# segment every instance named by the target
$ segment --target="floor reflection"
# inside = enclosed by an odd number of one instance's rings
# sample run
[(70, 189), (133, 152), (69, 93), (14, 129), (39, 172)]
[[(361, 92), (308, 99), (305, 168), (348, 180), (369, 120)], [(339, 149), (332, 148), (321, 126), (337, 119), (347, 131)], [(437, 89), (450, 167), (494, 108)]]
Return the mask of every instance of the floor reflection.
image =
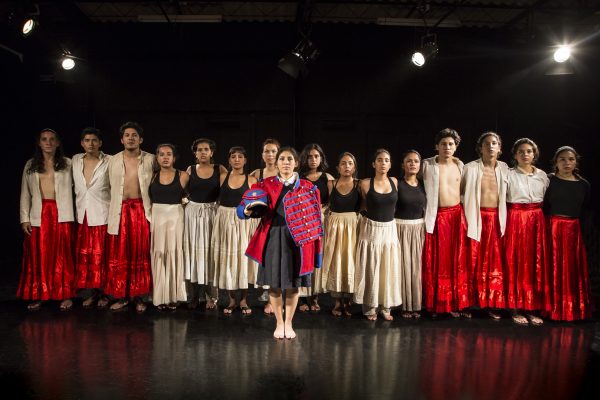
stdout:
[[(70, 314), (16, 314), (15, 332), (10, 333), (10, 327), (2, 328), (17, 339), (2, 348), (7, 366), (25, 372), (29, 396), (43, 398), (157, 398), (248, 398), (271, 399), (292, 398), (307, 399), (352, 398), (466, 399), (573, 398), (580, 392), (585, 376), (589, 376), (589, 358), (596, 328), (594, 324), (547, 325), (539, 328), (523, 328), (504, 321), (496, 323), (486, 320), (397, 322), (372, 324), (358, 318), (347, 320), (333, 318), (328, 315), (299, 315), (297, 325), (298, 341), (276, 341), (270, 338), (275, 321), (262, 315), (245, 318), (236, 315), (229, 318), (214, 314), (177, 312), (169, 315), (154, 313), (140, 316), (129, 312), (118, 314), (78, 311)], [(20, 361), (17, 355), (24, 353), (26, 358)]]

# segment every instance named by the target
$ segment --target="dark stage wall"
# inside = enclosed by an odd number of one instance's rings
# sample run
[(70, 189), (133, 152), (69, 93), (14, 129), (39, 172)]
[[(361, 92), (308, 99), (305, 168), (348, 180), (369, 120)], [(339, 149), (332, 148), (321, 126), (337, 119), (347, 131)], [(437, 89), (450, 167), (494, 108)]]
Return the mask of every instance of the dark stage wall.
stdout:
[[(45, 126), (55, 128), (63, 137), (64, 147), (69, 155), (79, 151), (79, 130), (93, 124), (105, 132), (105, 150), (111, 154), (120, 150), (118, 126), (126, 120), (136, 120), (146, 127), (144, 149), (151, 152), (159, 142), (175, 142), (182, 153), (178, 165), (182, 169), (192, 161), (189, 146), (195, 137), (208, 136), (218, 141), (217, 159), (223, 163), (229, 146), (244, 145), (250, 152), (249, 168), (258, 167), (261, 141), (271, 136), (300, 149), (305, 143), (320, 142), (333, 165), (339, 152), (349, 150), (358, 157), (361, 177), (371, 173), (370, 158), (375, 148), (388, 147), (396, 163), (392, 173), (399, 174), (399, 155), (408, 148), (416, 148), (426, 157), (434, 153), (433, 135), (444, 127), (456, 128), (464, 138), (457, 155), (467, 162), (475, 158), (475, 138), (485, 130), (496, 130), (504, 139), (505, 162), (513, 140), (528, 135), (541, 146), (540, 167), (549, 170), (548, 162), (558, 145), (574, 145), (583, 155), (583, 173), (594, 186), (599, 183), (600, 164), (595, 153), (600, 93), (598, 42), (587, 42), (575, 57), (575, 76), (544, 76), (545, 60), (551, 57), (545, 38), (525, 41), (518, 34), (479, 29), (438, 31), (439, 57), (420, 71), (410, 65), (409, 57), (421, 34), (413, 29), (367, 25), (314, 25), (311, 38), (323, 52), (305, 80), (295, 82), (276, 67), (277, 60), (298, 42), (293, 23), (226, 23), (169, 26), (165, 24), (99, 24), (77, 31), (64, 31), (15, 43), (26, 54), (23, 65), (11, 54), (2, 53), (2, 100), (4, 136), (12, 144), (8, 160), (13, 167), (5, 182), (11, 195), (4, 197), (14, 235), (7, 248), (18, 248), (21, 239), (18, 229), (18, 197), (21, 167), (32, 152), (32, 136)], [(77, 56), (87, 59), (70, 72), (57, 69), (57, 42), (63, 42)]]

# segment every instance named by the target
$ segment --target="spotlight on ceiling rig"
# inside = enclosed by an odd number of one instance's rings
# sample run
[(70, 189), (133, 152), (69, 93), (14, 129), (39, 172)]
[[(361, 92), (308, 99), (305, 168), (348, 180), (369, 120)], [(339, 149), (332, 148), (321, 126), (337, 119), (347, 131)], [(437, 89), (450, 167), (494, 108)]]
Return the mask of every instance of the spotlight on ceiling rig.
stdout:
[(26, 37), (31, 35), (37, 27), (38, 25), (36, 19), (32, 18), (28, 18), (23, 22), (21, 31), (24, 36)]
[(419, 50), (414, 52), (411, 58), (411, 61), (415, 66), (420, 67), (424, 66), (427, 60), (434, 59), (438, 52), (439, 52), (439, 48), (437, 44), (437, 38), (436, 34), (426, 34), (421, 39), (421, 45)]
[(292, 51), (280, 59), (278, 63), (278, 67), (287, 74), (296, 79), (297, 79), (299, 75), (306, 76), (308, 73), (309, 66), (313, 65), (320, 53), (314, 44), (308, 39), (304, 37)]
[(64, 51), (61, 60), (61, 65), (63, 69), (68, 71), (73, 69), (76, 65), (75, 61), (75, 57), (72, 56), (69, 51)]
[(562, 45), (557, 48), (554, 53), (553, 56), (554, 61), (558, 63), (563, 63), (567, 61), (570, 57), (571, 53), (571, 49), (570, 46), (566, 45)]

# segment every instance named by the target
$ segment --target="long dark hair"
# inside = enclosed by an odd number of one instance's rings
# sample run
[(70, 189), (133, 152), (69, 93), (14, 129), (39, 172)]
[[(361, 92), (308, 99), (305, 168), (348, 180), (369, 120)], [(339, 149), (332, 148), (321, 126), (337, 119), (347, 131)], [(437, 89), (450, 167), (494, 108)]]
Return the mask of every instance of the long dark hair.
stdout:
[(36, 173), (44, 173), (45, 171), (44, 157), (40, 145), (39, 146), (42, 133), (49, 132), (55, 135), (56, 140), (58, 141), (58, 145), (54, 155), (54, 171), (57, 172), (67, 168), (67, 160), (64, 156), (64, 152), (62, 146), (62, 142), (57, 132), (49, 128), (47, 128), (40, 131), (36, 136), (35, 149), (31, 161), (31, 163), (27, 171), (28, 174)]
[(299, 173), (301, 176), (305, 176), (309, 169), (308, 166), (308, 156), (311, 150), (316, 150), (320, 155), (321, 160), (319, 165), (317, 171), (324, 173), (328, 170), (328, 164), (323, 150), (320, 144), (312, 143), (305, 146), (300, 154), (299, 158)]
[(557, 163), (559, 155), (563, 152), (568, 151), (572, 152), (575, 156), (576, 160), (576, 165), (573, 171), (573, 175), (580, 180), (584, 178), (580, 174), (579, 166), (581, 157), (577, 151), (573, 147), (569, 146), (560, 146), (556, 151), (551, 161), (554, 175), (558, 173)]

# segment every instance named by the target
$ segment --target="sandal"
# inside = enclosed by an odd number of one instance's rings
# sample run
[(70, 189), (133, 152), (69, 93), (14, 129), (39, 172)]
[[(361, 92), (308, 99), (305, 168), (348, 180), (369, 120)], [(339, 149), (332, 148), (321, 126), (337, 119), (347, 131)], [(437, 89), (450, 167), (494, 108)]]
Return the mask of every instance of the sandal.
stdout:
[(364, 316), (368, 319), (366, 320), (372, 321), (376, 321), (377, 319), (377, 314), (375, 313), (367, 315)]
[(298, 308), (299, 311), (301, 312), (305, 312), (309, 311), (309, 307), (308, 304), (304, 303), (302, 303)]
[(472, 317), (472, 313), (469, 311), (461, 311), (460, 314), (460, 316), (467, 319), (471, 319)]
[(170, 311), (176, 311), (177, 307), (177, 303), (171, 303), (167, 305), (167, 309)]
[(27, 307), (28, 311), (39, 311), (41, 307), (42, 302), (40, 301), (36, 301), (28, 304)]
[(380, 313), (385, 321), (393, 321), (394, 319), (394, 317), (392, 316), (390, 311), (387, 311), (381, 310)]
[(543, 325), (544, 322), (543, 319), (537, 316), (531, 314), (527, 314), (527, 317), (531, 325), (538, 326)]
[(351, 306), (350, 304), (346, 304), (345, 306), (344, 304), (344, 316), (349, 317), (353, 316), (352, 315), (351, 310)]
[(489, 310), (488, 311), (488, 315), (494, 320), (500, 320), (501, 318), (501, 317), (500, 313), (495, 311)]
[(137, 301), (135, 307), (136, 312), (140, 313), (140, 314), (145, 312), (147, 308), (146, 304), (142, 301)]
[(70, 299), (66, 299), (61, 302), (60, 307), (59, 307), (61, 311), (68, 311), (72, 309), (73, 305), (73, 301)]
[(252, 314), (252, 309), (246, 305), (247, 306), (240, 306), (240, 307), (242, 314), (243, 315), (248, 316)]
[(237, 307), (236, 305), (232, 305), (234, 306), (229, 306), (224, 308), (223, 310), (223, 314), (226, 315), (230, 316)]
[(413, 312), (412, 315), (413, 318), (416, 319), (420, 319), (421, 317), (421, 316), (420, 312)]
[(92, 308), (94, 304), (92, 304), (96, 301), (97, 297), (95, 294), (94, 294), (83, 301), (82, 305), (84, 309), (88, 309)]
[(461, 314), (458, 312), (457, 312), (454, 311), (449, 313), (451, 317), (456, 319), (460, 318)]
[(216, 304), (217, 302), (212, 298), (208, 298), (206, 302), (206, 310), (212, 310), (216, 309)]
[(413, 317), (413, 313), (408, 311), (403, 311), (401, 314), (402, 318), (407, 319), (412, 319)]
[(315, 301), (314, 300), (310, 306), (310, 310), (314, 312), (319, 312), (321, 310), (320, 306), (316, 300)]

